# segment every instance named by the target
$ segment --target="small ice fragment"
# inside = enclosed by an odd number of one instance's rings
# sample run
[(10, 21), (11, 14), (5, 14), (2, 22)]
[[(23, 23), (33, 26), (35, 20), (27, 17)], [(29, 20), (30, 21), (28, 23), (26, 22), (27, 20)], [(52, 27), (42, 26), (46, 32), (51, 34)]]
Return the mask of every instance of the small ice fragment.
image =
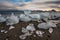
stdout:
[(36, 35), (33, 35), (33, 37), (36, 37)]
[(33, 34), (28, 32), (24, 34), (27, 36), (29, 36)]
[(35, 29), (34, 24), (29, 24), (26, 28), (26, 29), (31, 31), (35, 31)]
[(19, 38), (24, 40), (25, 38), (26, 40), (26, 36), (24, 35), (20, 35)]
[(44, 32), (42, 31), (37, 30), (36, 33), (38, 36), (43, 37)]
[(1, 32), (4, 32), (6, 30), (1, 30)]
[(9, 29), (10, 30), (16, 27), (13, 26), (10, 26)]
[(22, 31), (23, 33), (27, 33), (28, 31), (26, 28), (22, 28)]
[(8, 40), (7, 38), (6, 40)]
[(7, 31), (3, 32), (5, 33), (9, 32)]
[(49, 33), (51, 33), (53, 32), (53, 28), (49, 28), (48, 32), (49, 30)]

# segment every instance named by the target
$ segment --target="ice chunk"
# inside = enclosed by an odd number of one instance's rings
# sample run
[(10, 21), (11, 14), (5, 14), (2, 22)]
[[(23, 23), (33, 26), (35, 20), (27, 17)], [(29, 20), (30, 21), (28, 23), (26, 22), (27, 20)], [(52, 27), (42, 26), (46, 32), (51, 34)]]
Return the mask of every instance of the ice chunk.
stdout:
[(47, 22), (47, 26), (48, 25), (51, 27), (57, 27), (56, 24), (51, 21)]
[(60, 20), (51, 20), (49, 21), (55, 24), (58, 24), (60, 21)]
[(3, 32), (5, 33), (9, 32), (7, 31)]
[(1, 30), (1, 32), (4, 32), (6, 30)]
[(47, 29), (51, 27), (56, 27), (56, 24), (49, 21), (50, 22), (45, 23), (42, 23), (38, 24), (38, 28)]
[(40, 15), (38, 14), (25, 14), (28, 16), (33, 19), (31, 20), (33, 21), (39, 21), (40, 19)]
[(53, 32), (53, 28), (49, 28), (48, 32), (49, 30), (49, 33), (51, 33)]
[(30, 14), (32, 12), (29, 10), (24, 10), (24, 14)]
[(50, 28), (48, 27), (50, 26), (45, 23), (40, 23), (39, 25), (38, 23), (38, 28), (46, 29)]
[(38, 36), (43, 37), (44, 32), (42, 31), (37, 30), (36, 33)]
[(9, 29), (10, 30), (16, 28), (14, 26), (10, 26)]
[(24, 14), (21, 14), (20, 16), (20, 20), (23, 21), (27, 22), (32, 20), (30, 19), (32, 18), (28, 18), (30, 17)]
[(0, 13), (0, 22), (5, 22), (6, 20)]
[(28, 32), (24, 34), (27, 36), (29, 36), (33, 34), (29, 32)]
[(1, 30), (1, 32), (6, 33), (9, 31), (3, 30)]
[(7, 38), (6, 40), (8, 40)]
[(19, 18), (12, 13), (10, 17), (8, 17), (6, 23), (8, 24), (6, 25), (11, 25), (15, 24), (19, 22)]
[(25, 38), (26, 40), (26, 36), (24, 35), (20, 35), (19, 38), (24, 40)]
[(27, 33), (28, 31), (26, 28), (22, 28), (22, 31), (23, 33)]
[(26, 28), (26, 29), (31, 31), (35, 31), (35, 29), (34, 24), (29, 24)]
[(36, 37), (36, 35), (33, 35), (33, 37)]

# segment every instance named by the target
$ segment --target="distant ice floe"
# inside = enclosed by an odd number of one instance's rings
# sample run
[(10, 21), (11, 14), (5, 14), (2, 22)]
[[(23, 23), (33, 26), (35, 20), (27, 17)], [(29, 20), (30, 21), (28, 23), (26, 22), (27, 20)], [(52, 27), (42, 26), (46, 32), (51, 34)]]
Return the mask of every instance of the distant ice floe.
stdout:
[(5, 22), (6, 20), (0, 13), (0, 22)]
[(12, 13), (10, 17), (7, 17), (6, 25), (7, 24), (8, 25), (12, 25), (18, 23), (19, 23), (19, 18)]
[(29, 10), (24, 10), (24, 14), (31, 14), (31, 11)]

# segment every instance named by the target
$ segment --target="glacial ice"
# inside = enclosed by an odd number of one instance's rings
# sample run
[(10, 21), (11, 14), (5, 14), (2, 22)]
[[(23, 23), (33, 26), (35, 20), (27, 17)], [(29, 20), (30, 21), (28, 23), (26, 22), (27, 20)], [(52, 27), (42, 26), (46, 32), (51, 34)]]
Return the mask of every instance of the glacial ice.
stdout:
[(35, 29), (34, 24), (31, 24), (27, 25), (26, 29), (32, 31), (32, 32), (36, 30)]
[(11, 25), (15, 24), (19, 22), (19, 18), (12, 13), (10, 17), (8, 17), (6, 23), (8, 24), (6, 25)]
[(0, 13), (0, 22), (5, 22), (6, 20)]
[(31, 18), (30, 18), (24, 14), (21, 14), (19, 18), (21, 21), (25, 21), (26, 22), (31, 21)]
[(56, 24), (50, 21), (46, 23), (42, 23), (38, 24), (38, 28), (47, 29), (51, 27), (57, 27)]

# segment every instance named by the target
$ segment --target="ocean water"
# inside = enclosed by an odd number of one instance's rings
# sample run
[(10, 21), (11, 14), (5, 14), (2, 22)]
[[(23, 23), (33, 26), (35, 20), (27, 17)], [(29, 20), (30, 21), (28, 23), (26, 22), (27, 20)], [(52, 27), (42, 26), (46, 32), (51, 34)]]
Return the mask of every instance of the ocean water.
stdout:
[[(1, 15), (5, 17), (8, 16), (9, 16), (13, 13), (15, 14), (13, 15), (19, 16), (20, 14), (24, 14), (24, 10), (23, 12), (0, 12)], [(60, 12), (47, 12), (45, 13), (50, 13), (52, 15), (59, 14), (60, 16)], [(31, 12), (34, 14), (38, 13), (36, 14), (44, 13), (46, 12), (33, 12), (35, 13)]]
[(2, 13), (0, 12), (1, 15), (5, 17), (8, 16), (9, 16), (13, 13), (15, 14), (13, 15), (19, 16), (19, 15), (24, 13), (19, 12), (4, 12)]

